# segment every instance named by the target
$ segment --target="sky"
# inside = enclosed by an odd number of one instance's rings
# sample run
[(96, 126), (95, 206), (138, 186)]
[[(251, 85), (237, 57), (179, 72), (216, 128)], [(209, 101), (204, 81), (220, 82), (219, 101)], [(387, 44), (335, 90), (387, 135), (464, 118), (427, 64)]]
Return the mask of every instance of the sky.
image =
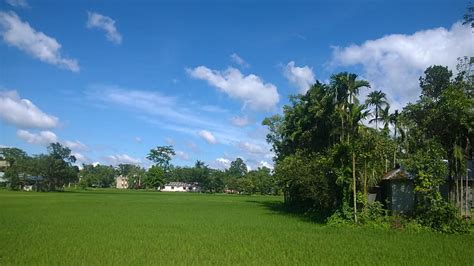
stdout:
[(361, 92), (362, 98), (373, 89), (386, 91), (393, 110), (402, 108), (406, 103), (416, 101), (419, 95), (418, 78), (427, 67), (435, 64), (448, 66), (455, 71), (458, 56), (474, 56), (474, 33), (460, 22), (469, 2), (455, 0), (429, 1), (214, 1), (65, 1), (0, 0), (0, 127), (0, 146), (21, 148), (31, 154), (45, 153), (48, 143), (59, 142), (71, 149), (79, 163), (98, 163), (110, 165), (129, 163), (149, 167), (151, 163), (146, 158), (148, 151), (157, 146), (172, 145), (177, 153), (172, 163), (176, 165), (192, 165), (198, 159), (215, 168), (224, 169), (237, 157), (242, 157), (250, 169), (273, 166), (271, 146), (264, 140), (268, 130), (260, 124), (264, 118), (281, 113), (290, 95), (304, 93), (315, 80), (327, 83), (332, 73), (350, 71), (369, 81), (373, 87)]

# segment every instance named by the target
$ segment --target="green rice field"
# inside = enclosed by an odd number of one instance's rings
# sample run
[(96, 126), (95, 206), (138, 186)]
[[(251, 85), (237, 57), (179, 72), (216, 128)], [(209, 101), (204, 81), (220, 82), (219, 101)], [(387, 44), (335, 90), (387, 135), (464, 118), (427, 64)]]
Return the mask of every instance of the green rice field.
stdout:
[(103, 190), (47, 193), (2, 191), (0, 193), (0, 265), (96, 265), (100, 264), (129, 265), (157, 264), (162, 265), (201, 264), (227, 265), (231, 264), (258, 265), (335, 265), (386, 265), (474, 265), (474, 235), (445, 235), (437, 233), (423, 232), (418, 233), (383, 229), (353, 228), (336, 228), (313, 223), (296, 216), (286, 214), (271, 208), (282, 201), (281, 197), (262, 196), (220, 195)]

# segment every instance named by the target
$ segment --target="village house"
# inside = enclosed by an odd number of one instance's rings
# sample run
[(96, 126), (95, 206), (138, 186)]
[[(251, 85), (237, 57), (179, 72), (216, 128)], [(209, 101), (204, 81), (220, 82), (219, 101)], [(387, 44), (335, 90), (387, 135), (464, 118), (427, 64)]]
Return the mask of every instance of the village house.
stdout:
[(128, 187), (128, 181), (127, 177), (121, 176), (121, 175), (117, 177), (116, 178), (116, 188), (119, 189), (127, 189)]
[(172, 182), (165, 184), (160, 190), (160, 191), (169, 192), (199, 192), (200, 190), (200, 188), (198, 184), (197, 183), (193, 183), (177, 182)]
[[(369, 195), (369, 202), (371, 202), (375, 199), (381, 202), (385, 208), (395, 214), (409, 214), (413, 212), (417, 201), (417, 196), (415, 191), (414, 178), (411, 174), (401, 168), (398, 168), (386, 173), (382, 178), (379, 186), (374, 187)], [(471, 215), (471, 210), (474, 206), (474, 192), (474, 164), (472, 160), (467, 161), (467, 175), (462, 177), (446, 177), (446, 181), (439, 189), (442, 196), (447, 200), (453, 203), (457, 202), (455, 198), (460, 196), (457, 194), (462, 194), (463, 202), (462, 211), (463, 209), (463, 215)]]

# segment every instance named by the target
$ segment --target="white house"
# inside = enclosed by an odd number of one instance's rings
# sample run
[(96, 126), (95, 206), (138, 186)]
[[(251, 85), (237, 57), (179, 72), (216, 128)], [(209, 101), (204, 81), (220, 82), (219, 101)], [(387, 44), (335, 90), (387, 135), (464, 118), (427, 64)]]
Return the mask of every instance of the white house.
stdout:
[(116, 188), (119, 189), (127, 189), (128, 187), (128, 181), (127, 177), (124, 177), (120, 175), (121, 176), (116, 177)]
[(165, 184), (161, 189), (161, 191), (170, 192), (199, 192), (200, 190), (200, 188), (197, 183), (191, 183), (193, 184), (181, 182), (172, 182)]

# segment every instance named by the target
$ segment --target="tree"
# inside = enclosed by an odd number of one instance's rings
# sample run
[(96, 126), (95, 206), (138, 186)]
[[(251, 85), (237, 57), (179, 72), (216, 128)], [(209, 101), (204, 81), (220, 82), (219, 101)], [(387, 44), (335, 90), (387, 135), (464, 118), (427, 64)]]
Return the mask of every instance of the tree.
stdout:
[(99, 187), (104, 188), (111, 187), (114, 183), (116, 174), (116, 170), (111, 166), (87, 164), (84, 164), (82, 168), (79, 173), (80, 179), (80, 185), (85, 188), (86, 187)]
[(22, 173), (28, 172), (30, 166), (30, 162), (31, 158), (27, 154), (27, 153), (20, 149), (16, 148), (0, 148), (0, 159), (5, 160), (9, 163), (9, 167), (5, 168), (5, 178), (8, 180), (10, 189), (16, 190), (20, 189), (22, 181), (21, 176)]
[(375, 108), (375, 117), (368, 122), (370, 123), (375, 122), (377, 131), (378, 129), (378, 123), (380, 120), (380, 111), (388, 106), (388, 103), (386, 98), (386, 94), (380, 90), (376, 91), (373, 91), (369, 93), (365, 102), (367, 106), (374, 106)]
[(424, 77), (420, 77), (420, 86), (422, 90), (422, 96), (426, 97), (435, 101), (440, 97), (443, 90), (449, 86), (452, 75), (452, 71), (449, 70), (448, 67), (438, 66), (440, 65), (435, 65), (427, 68), (424, 73), (425, 75)]
[(36, 174), (42, 176), (47, 190), (52, 191), (62, 189), (66, 183), (76, 182), (78, 178), (78, 174), (79, 170), (77, 166), (72, 165), (77, 159), (71, 155), (71, 150), (67, 147), (63, 146), (59, 143), (52, 143), (47, 147), (48, 155), (41, 155), (33, 157), (33, 167), (32, 174)]
[(463, 17), (463, 25), (470, 24), (470, 27), (473, 28), (474, 28), (474, 4), (470, 4), (472, 5), (467, 8), (468, 9), (466, 13)]
[(150, 150), (150, 151), (146, 158), (149, 160), (153, 161), (157, 166), (162, 167), (165, 171), (169, 170), (170, 162), (173, 157), (175, 154), (175, 152), (172, 146), (158, 146), (155, 148)]
[(144, 184), (146, 188), (151, 188), (155, 189), (160, 187), (164, 185), (164, 180), (165, 174), (164, 169), (158, 166), (151, 166), (153, 167), (149, 168), (147, 172), (145, 177)]
[(228, 168), (227, 172), (231, 177), (239, 178), (244, 176), (247, 172), (247, 167), (243, 160), (240, 158), (236, 158), (235, 160), (231, 162), (229, 169)]

